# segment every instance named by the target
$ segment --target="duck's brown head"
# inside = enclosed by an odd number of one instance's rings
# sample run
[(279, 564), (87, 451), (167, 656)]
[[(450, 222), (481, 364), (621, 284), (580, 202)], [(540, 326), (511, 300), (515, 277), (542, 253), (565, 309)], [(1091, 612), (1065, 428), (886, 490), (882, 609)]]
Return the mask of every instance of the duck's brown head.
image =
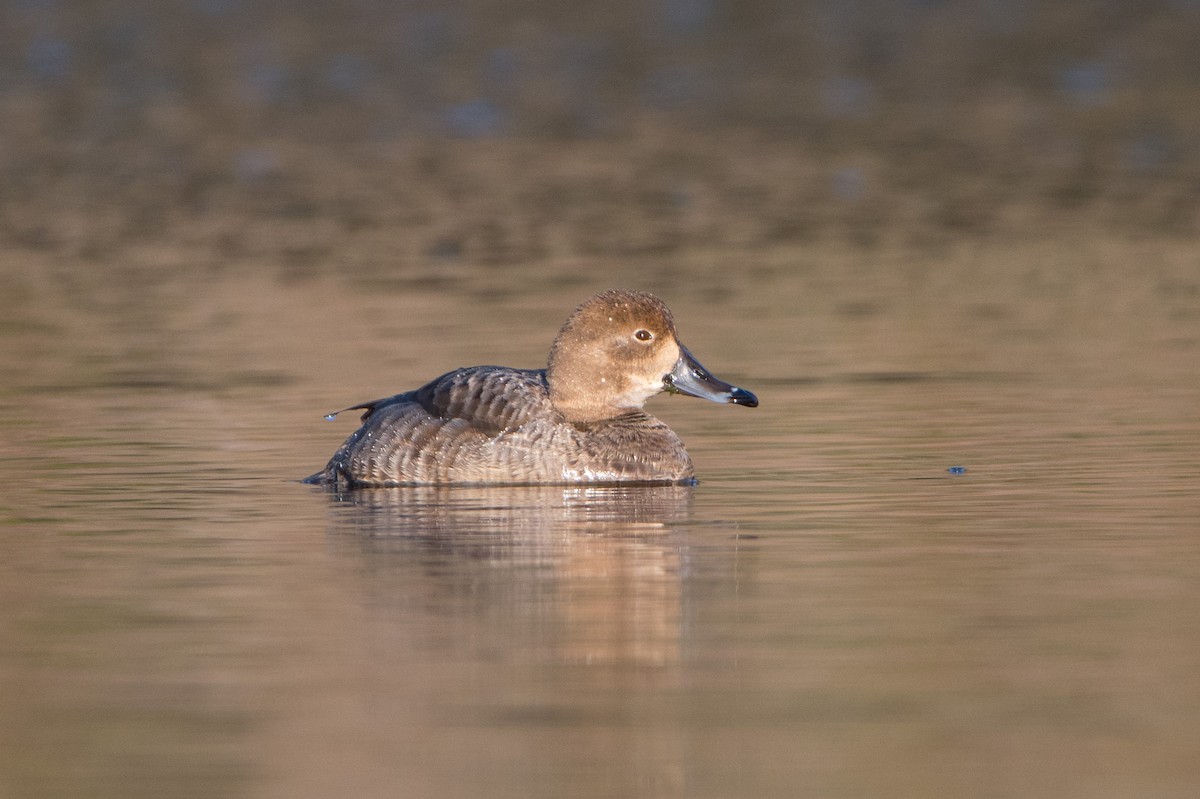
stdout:
[(753, 394), (714, 378), (678, 341), (671, 312), (659, 298), (640, 291), (608, 290), (587, 300), (566, 320), (553, 345), (549, 356), (548, 375), (551, 402), (570, 422), (600, 421), (643, 406), (647, 399), (664, 390), (752, 408), (758, 404)]

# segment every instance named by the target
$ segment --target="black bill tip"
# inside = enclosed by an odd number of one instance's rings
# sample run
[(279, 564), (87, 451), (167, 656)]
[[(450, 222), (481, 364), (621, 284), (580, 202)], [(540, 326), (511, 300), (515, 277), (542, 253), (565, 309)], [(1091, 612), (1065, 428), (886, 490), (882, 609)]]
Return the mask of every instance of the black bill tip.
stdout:
[(744, 389), (736, 387), (732, 387), (729, 396), (728, 402), (732, 404), (753, 408), (758, 406), (759, 402), (756, 396), (752, 393)]

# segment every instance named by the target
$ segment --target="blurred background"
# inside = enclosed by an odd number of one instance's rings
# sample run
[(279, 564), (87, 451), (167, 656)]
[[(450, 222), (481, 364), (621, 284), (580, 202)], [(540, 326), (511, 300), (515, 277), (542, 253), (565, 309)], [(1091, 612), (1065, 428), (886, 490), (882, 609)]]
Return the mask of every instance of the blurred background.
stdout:
[(11, 0), (0, 6), (0, 225), (5, 258), (52, 265), (114, 264), (123, 273), (264, 269), (280, 277), (438, 274), (447, 264), (505, 265), (795, 247), (827, 240), (933, 248), (964, 239), (1024, 240), (1072, 228), (1133, 236), (1194, 237), (1200, 182), (1200, 5), (1192, 0), (1033, 3), (1022, 0), (869, 0), (789, 3), (664, 0), (604, 3), (239, 2), (235, 0), (181, 0), (165, 3)]

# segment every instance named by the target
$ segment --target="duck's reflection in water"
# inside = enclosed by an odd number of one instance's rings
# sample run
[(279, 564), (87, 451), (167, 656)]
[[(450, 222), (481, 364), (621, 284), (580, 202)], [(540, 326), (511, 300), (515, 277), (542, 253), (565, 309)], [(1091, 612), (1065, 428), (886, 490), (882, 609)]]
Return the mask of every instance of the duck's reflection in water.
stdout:
[(424, 487), (362, 490), (331, 494), (332, 538), (342, 550), (351, 549), (364, 555), (367, 573), (385, 578), (367, 580), (372, 602), (391, 609), (419, 605), (420, 617), (432, 622), (431, 641), (436, 644), (452, 625), (458, 638), (451, 646), (494, 647), (506, 657), (550, 658), (557, 661), (666, 666), (678, 660), (681, 619), (681, 563), (686, 551), (679, 527), (689, 518), (694, 488), (682, 486), (594, 487)]

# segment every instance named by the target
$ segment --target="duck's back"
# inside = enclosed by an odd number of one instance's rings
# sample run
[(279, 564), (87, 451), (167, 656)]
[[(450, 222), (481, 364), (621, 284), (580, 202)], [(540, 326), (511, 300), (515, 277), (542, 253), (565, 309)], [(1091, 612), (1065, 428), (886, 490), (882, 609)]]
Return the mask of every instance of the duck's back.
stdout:
[(689, 482), (695, 477), (691, 462), (679, 438), (662, 423), (640, 410), (585, 425), (568, 423), (551, 404), (545, 371), (482, 366), (449, 372), (417, 390), (353, 407), (364, 410), (363, 424), (341, 447), (322, 471), (304, 482), (352, 487), (458, 483), (530, 484), (534, 483)]

